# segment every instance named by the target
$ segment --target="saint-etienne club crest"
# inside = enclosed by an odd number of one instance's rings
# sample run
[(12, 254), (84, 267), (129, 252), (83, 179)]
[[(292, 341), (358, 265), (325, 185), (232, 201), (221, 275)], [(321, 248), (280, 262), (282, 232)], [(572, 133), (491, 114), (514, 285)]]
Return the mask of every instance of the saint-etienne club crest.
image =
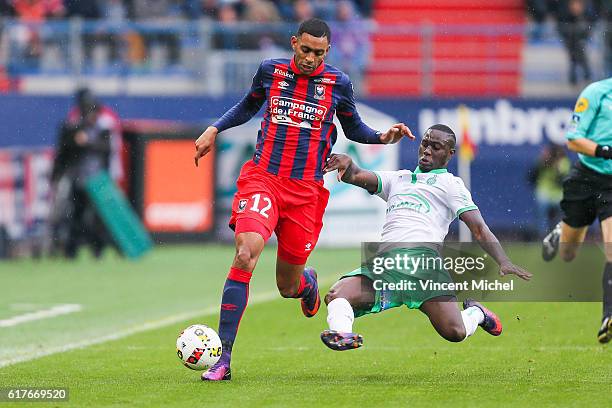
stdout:
[(315, 88), (315, 93), (314, 98), (320, 100), (325, 99), (325, 85), (316, 85)]
[(239, 201), (238, 208), (238, 212), (243, 212), (245, 209), (247, 205), (248, 199), (242, 199)]

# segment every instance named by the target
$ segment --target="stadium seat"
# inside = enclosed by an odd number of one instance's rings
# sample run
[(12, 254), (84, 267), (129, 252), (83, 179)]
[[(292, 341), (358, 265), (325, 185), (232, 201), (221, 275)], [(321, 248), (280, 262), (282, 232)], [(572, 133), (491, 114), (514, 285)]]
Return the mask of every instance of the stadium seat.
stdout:
[[(520, 90), (521, 60), (524, 39), (523, 26), (525, 19), (523, 0), (442, 0), (434, 2), (427, 0), (416, 0), (408, 2), (400, 0), (378, 0), (373, 15), (381, 30), (373, 36), (373, 65), (367, 70), (365, 88), (369, 94), (378, 96), (393, 95), (467, 95), (500, 94), (506, 96), (518, 95)], [(400, 27), (405, 32), (397, 34), (395, 27)], [(448, 66), (454, 64), (456, 68), (449, 72)], [(389, 23), (398, 24), (389, 29)]]

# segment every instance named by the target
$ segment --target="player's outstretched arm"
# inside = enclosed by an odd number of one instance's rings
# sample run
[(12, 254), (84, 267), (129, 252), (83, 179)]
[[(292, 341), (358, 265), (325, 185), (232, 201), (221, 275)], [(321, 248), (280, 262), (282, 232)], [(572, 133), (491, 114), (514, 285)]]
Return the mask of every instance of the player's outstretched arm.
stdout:
[(338, 180), (364, 188), (373, 195), (378, 189), (378, 177), (373, 172), (359, 168), (352, 160), (350, 156), (343, 154), (332, 154), (326, 163), (322, 172), (327, 173), (338, 169)]
[(356, 112), (348, 118), (342, 115), (337, 115), (347, 139), (360, 143), (369, 144), (393, 144), (399, 142), (404, 136), (414, 141), (415, 137), (410, 130), (404, 123), (397, 123), (393, 125), (384, 133), (374, 130), (361, 121), (361, 120)]
[(495, 260), (500, 267), (500, 275), (504, 275), (513, 274), (525, 280), (531, 280), (532, 274), (520, 267), (512, 263), (506, 254), (498, 240), (486, 224), (479, 210), (471, 210), (465, 212), (460, 215), (460, 219), (468, 226), (474, 237), (482, 248)]
[(209, 152), (214, 146), (215, 140), (218, 133), (230, 128), (238, 126), (245, 123), (255, 116), (262, 106), (265, 101), (265, 91), (263, 87), (263, 67), (264, 63), (262, 63), (259, 68), (253, 79), (251, 88), (247, 94), (235, 105), (220, 118), (205, 130), (195, 143), (196, 153), (194, 158), (196, 166), (198, 166), (198, 160)]

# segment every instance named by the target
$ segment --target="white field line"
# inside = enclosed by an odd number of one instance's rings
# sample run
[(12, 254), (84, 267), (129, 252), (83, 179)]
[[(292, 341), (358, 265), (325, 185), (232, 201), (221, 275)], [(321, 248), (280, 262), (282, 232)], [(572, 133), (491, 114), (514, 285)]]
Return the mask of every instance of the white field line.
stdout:
[(0, 320), (0, 328), (10, 327), (37, 320), (45, 319), (67, 314), (78, 312), (82, 310), (82, 306), (79, 304), (62, 304), (50, 308), (15, 316), (4, 320)]
[[(127, 337), (131, 335), (168, 326), (179, 322), (196, 318), (201, 316), (214, 314), (219, 311), (219, 305), (207, 308), (168, 316), (160, 319), (147, 322), (103, 336), (90, 339), (61, 345), (44, 349), (38, 347), (29, 351), (23, 350), (21, 354), (7, 359), (0, 360), (0, 368), (19, 363), (34, 360), (43, 357), (76, 349), (79, 349)], [(251, 305), (271, 301), (280, 297), (277, 291), (272, 291), (250, 296), (248, 304)], [(328, 287), (329, 282), (319, 282), (319, 286)]]

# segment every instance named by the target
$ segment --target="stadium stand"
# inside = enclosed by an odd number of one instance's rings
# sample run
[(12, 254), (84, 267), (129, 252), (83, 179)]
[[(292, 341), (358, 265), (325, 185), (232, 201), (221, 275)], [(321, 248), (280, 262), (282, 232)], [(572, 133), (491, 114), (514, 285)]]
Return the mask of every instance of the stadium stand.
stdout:
[[(373, 36), (373, 56), (376, 64), (370, 66), (366, 76), (368, 93), (372, 95), (436, 95), (440, 96), (463, 95), (516, 95), (520, 92), (521, 53), (524, 43), (525, 12), (523, 0), (444, 0), (433, 2), (425, 0), (418, 0), (407, 2), (399, 0), (380, 0), (375, 3), (373, 17), (381, 29)], [(393, 23), (393, 29), (385, 27)], [(408, 27), (400, 30), (396, 27)]]
[[(0, 0), (0, 92), (69, 94), (76, 87), (75, 79), (94, 81), (94, 89), (111, 95), (123, 86), (128, 93), (211, 94), (238, 93), (249, 85), (252, 72), (261, 59), (290, 52), (286, 38), (298, 21), (314, 16), (329, 20), (334, 33), (333, 48), (327, 60), (350, 74), (358, 94), (383, 97), (422, 96), (428, 97), (487, 96), (574, 96), (581, 84), (571, 77), (571, 52), (584, 47), (570, 47), (560, 28), (568, 25), (567, 8), (570, 1), (524, 0), (410, 0), (183, 0)], [(585, 5), (586, 59), (591, 72), (585, 78), (601, 78), (612, 72), (612, 36), (606, 34), (605, 22), (610, 19), (609, 2), (601, 0), (572, 0)]]

